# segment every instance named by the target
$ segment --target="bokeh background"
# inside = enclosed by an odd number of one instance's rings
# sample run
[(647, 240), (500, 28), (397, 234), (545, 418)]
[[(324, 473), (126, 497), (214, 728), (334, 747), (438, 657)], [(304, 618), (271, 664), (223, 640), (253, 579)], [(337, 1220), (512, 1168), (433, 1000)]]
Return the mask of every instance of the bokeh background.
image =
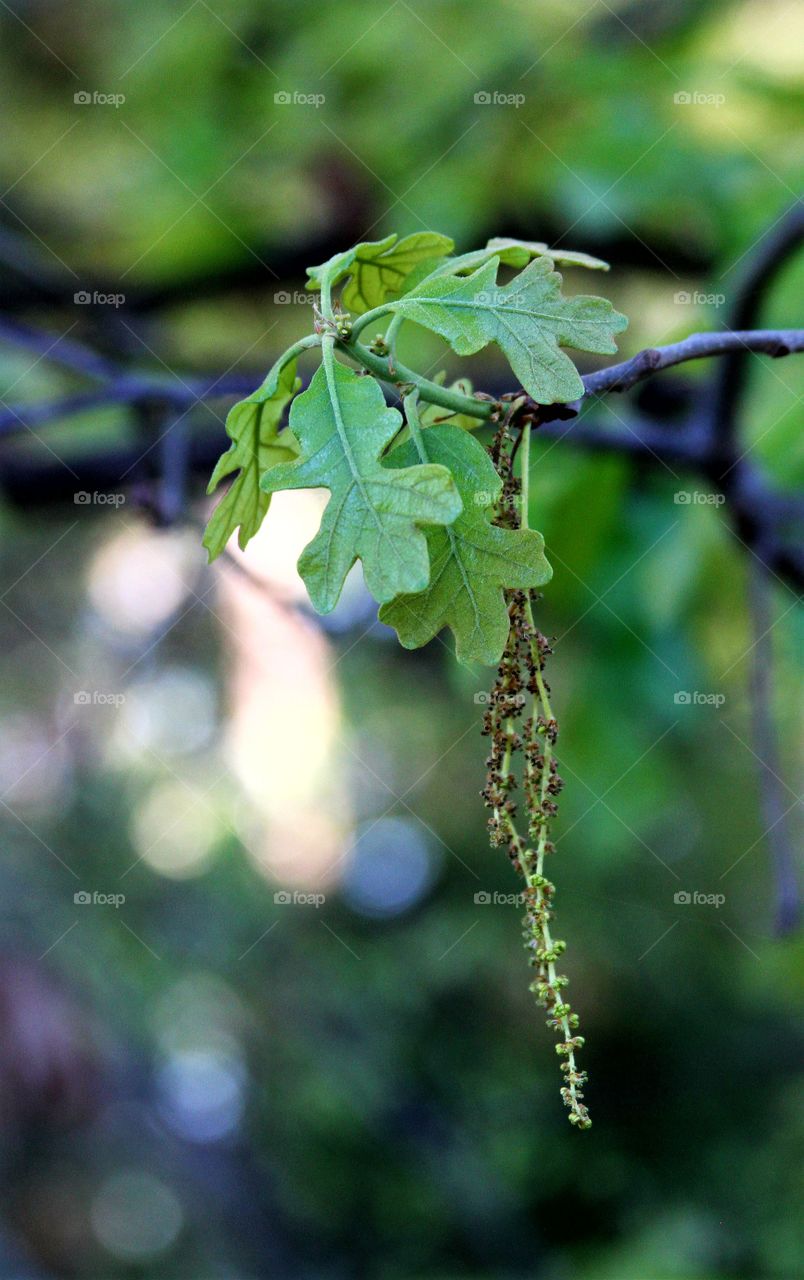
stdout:
[[(278, 3), (274, 0), (9, 0), (1, 6), (0, 283), (2, 400), (21, 421), (2, 441), (0, 768), (2, 967), (0, 971), (0, 1274), (13, 1280), (260, 1280), (264, 1277), (596, 1280), (790, 1280), (801, 1273), (800, 943), (774, 931), (774, 883), (760, 788), (764, 767), (748, 693), (757, 635), (745, 601), (756, 562), (699, 476), (573, 448), (572, 439), (535, 443), (531, 523), (543, 530), (556, 573), (539, 606), (540, 626), (556, 639), (552, 678), (565, 780), (554, 876), (574, 1002), (582, 1014), (594, 1129), (581, 1135), (566, 1123), (551, 1036), (531, 1000), (516, 907), (474, 898), (518, 889), (504, 855), (486, 847), (480, 700), (490, 673), (457, 667), (447, 643), (406, 654), (376, 622), (358, 573), (328, 620), (311, 617), (292, 568), (322, 506), (320, 494), (279, 495), (259, 539), (210, 568), (200, 546), (204, 475), (188, 475), (168, 518), (153, 498), (166, 460), (158, 411), (115, 407), (31, 426), (22, 407), (87, 385), (53, 360), (76, 340), (125, 366), (178, 379), (209, 373), (260, 377), (277, 351), (311, 326), (303, 268), (362, 238), (435, 227), (467, 249), (501, 233), (545, 240), (607, 257), (611, 276), (566, 273), (569, 291), (604, 291), (631, 319), (623, 353), (723, 324), (742, 273), (797, 197), (802, 165), (802, 8), (785, 0), (681, 0), (643, 5), (600, 0)], [(781, 491), (801, 483), (801, 368), (755, 357), (740, 421), (745, 449)], [(766, 668), (790, 838), (794, 835), (800, 621), (790, 585), (767, 574)], [(647, 385), (638, 404), (661, 418), (696, 406), (713, 369), (700, 363)], [(804, 278), (800, 257), (775, 280), (762, 322), (794, 326)], [(114, 449), (137, 458), (110, 501), (74, 502), (74, 491), (111, 488), (92, 460)], [(180, 429), (220, 449), (225, 401), (187, 413)], [(509, 385), (492, 351), (473, 362), (474, 385), (499, 392)], [(410, 359), (456, 371), (435, 340), (406, 339)], [(11, 340), (19, 323), (51, 335), (40, 349)], [(723, 895), (720, 906), (675, 901), (677, 892)], [(609, 410), (627, 421), (635, 398)]]

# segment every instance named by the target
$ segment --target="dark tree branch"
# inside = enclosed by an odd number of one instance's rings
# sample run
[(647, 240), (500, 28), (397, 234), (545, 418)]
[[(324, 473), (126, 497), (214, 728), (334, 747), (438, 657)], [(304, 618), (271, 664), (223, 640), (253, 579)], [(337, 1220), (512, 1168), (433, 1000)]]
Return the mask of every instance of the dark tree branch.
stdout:
[[(330, 224), (325, 235), (312, 235), (306, 240), (281, 245), (271, 242), (253, 244), (238, 263), (205, 268), (202, 274), (156, 282), (121, 280), (119, 276), (98, 277), (82, 271), (80, 280), (41, 251), (19, 228), (14, 214), (0, 202), (0, 306), (5, 314), (27, 312), (31, 307), (72, 308), (76, 291), (105, 295), (124, 292), (126, 315), (147, 315), (199, 299), (228, 298), (241, 291), (249, 296), (277, 289), (280, 281), (304, 280), (308, 264), (327, 260), (345, 245), (355, 243), (376, 215), (364, 191), (340, 171), (329, 176), (337, 196), (331, 207), (339, 221)], [(657, 253), (628, 231), (596, 239), (593, 234), (586, 247), (593, 254), (635, 269), (652, 270), (657, 267)], [(705, 275), (712, 267), (711, 258), (696, 249), (687, 237), (670, 237), (656, 244), (659, 261), (675, 273)], [(530, 207), (520, 221), (515, 210), (510, 211), (505, 233), (523, 239), (532, 238), (534, 213)], [(537, 215), (545, 242), (556, 245), (561, 239), (562, 225), (551, 221), (551, 210), (545, 206)], [(45, 211), (34, 208), (21, 209), (27, 223), (46, 235)], [(103, 306), (88, 305), (82, 310), (91, 318), (105, 319)], [(490, 225), (477, 243), (500, 234), (500, 227)]]
[[(742, 278), (738, 282), (729, 316), (728, 329), (743, 330), (756, 327), (763, 305), (780, 269), (804, 240), (804, 205), (798, 200), (769, 235), (760, 241), (756, 252), (748, 259)], [(726, 355), (716, 372), (711, 400), (711, 431), (728, 466), (737, 452), (737, 411), (744, 395), (749, 369), (749, 352), (743, 347), (737, 347)]]
[[(771, 637), (770, 574), (774, 572), (799, 585), (804, 579), (804, 556), (801, 549), (801, 506), (788, 498), (776, 497), (777, 512), (770, 508), (765, 477), (748, 463), (739, 446), (739, 409), (748, 381), (749, 351), (743, 345), (727, 353), (714, 375), (706, 426), (710, 446), (705, 473), (729, 496), (735, 528), (753, 552), (748, 568), (748, 602), (755, 634), (749, 681), (753, 734), (759, 760), (758, 781), (774, 873), (776, 926), (779, 934), (795, 929), (802, 913), (791, 841), (779, 745), (772, 704), (773, 646)], [(804, 207), (798, 200), (749, 260), (738, 287), (729, 318), (731, 330), (751, 329), (760, 317), (763, 303), (780, 269), (804, 238)], [(789, 573), (784, 561), (792, 561), (793, 573)]]
[(188, 378), (171, 384), (154, 378), (121, 376), (112, 380), (101, 390), (76, 394), (35, 403), (7, 404), (0, 398), (0, 436), (14, 435), (33, 428), (107, 406), (122, 405), (136, 405), (143, 402), (161, 401), (175, 409), (188, 409), (211, 400), (248, 395), (260, 381), (260, 375), (230, 375), (220, 378)]
[[(695, 467), (729, 498), (731, 515), (741, 539), (753, 548), (761, 538), (768, 556), (769, 567), (797, 587), (804, 587), (804, 556), (780, 534), (780, 504), (758, 469), (748, 461), (735, 456), (727, 466), (711, 415), (689, 421), (681, 427), (636, 419), (616, 427), (596, 425), (587, 418), (569, 423), (577, 414), (579, 405), (539, 406), (527, 401), (520, 412), (540, 425), (542, 435), (592, 450), (631, 456), (673, 471), (673, 466)], [(68, 338), (59, 339), (15, 322), (0, 322), (0, 339), (38, 354), (41, 359), (57, 362), (72, 372), (104, 383), (100, 388), (33, 404), (7, 404), (0, 399), (0, 437), (20, 434), (72, 415), (115, 404), (128, 405), (140, 413), (146, 406), (161, 405), (163, 413), (179, 418), (211, 400), (248, 394), (259, 381), (259, 374), (230, 374), (218, 376), (132, 374)], [(584, 377), (584, 385), (592, 396), (625, 389), (653, 373), (690, 359), (755, 351), (777, 356), (804, 351), (804, 330), (757, 330), (694, 335), (676, 344), (643, 352), (633, 359)], [(99, 475), (111, 475), (111, 483), (119, 485), (126, 472), (115, 472), (115, 453), (111, 453), (108, 467), (100, 457), (91, 469), (96, 483)], [(176, 502), (165, 497), (169, 488), (175, 500), (177, 479), (175, 474), (157, 505), (164, 519)], [(166, 464), (174, 458), (169, 448), (163, 457)], [(193, 457), (184, 444), (181, 455)], [(6, 466), (5, 477), (9, 483), (12, 474)], [(788, 518), (801, 512), (787, 510)], [(15, 473), (15, 489), (21, 480)]]
[(804, 329), (774, 330), (731, 330), (713, 333), (696, 333), (676, 343), (644, 350), (630, 360), (584, 376), (582, 380), (587, 394), (598, 395), (608, 392), (623, 392), (657, 371), (691, 360), (735, 352), (757, 352), (779, 357), (804, 350)]

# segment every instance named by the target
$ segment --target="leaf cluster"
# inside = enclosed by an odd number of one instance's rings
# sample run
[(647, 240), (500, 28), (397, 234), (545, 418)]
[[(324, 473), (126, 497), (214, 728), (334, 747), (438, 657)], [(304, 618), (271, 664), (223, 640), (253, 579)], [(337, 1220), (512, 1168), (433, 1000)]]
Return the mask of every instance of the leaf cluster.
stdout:
[[(395, 628), (405, 647), (421, 647), (447, 626), (453, 631), (459, 659), (497, 664), (509, 633), (505, 590), (538, 588), (552, 576), (541, 535), (529, 529), (502, 529), (494, 519), (501, 481), (476, 430), (513, 409), (474, 393), (465, 379), (446, 387), (443, 374), (431, 380), (400, 364), (396, 352), (399, 329), (408, 321), (442, 336), (458, 355), (469, 356), (495, 342), (506, 357), (525, 394), (540, 404), (567, 403), (584, 394), (580, 375), (563, 347), (598, 353), (615, 353), (615, 337), (628, 323), (605, 298), (564, 295), (556, 263), (605, 271), (606, 264), (585, 254), (553, 250), (539, 243), (497, 238), (480, 250), (454, 256), (452, 240), (434, 232), (362, 243), (308, 270), (310, 287), (321, 292), (313, 311), (313, 333), (291, 346), (274, 365), (260, 388), (230, 411), (225, 427), (233, 443), (214, 469), (208, 492), (234, 470), (238, 475), (212, 515), (203, 540), (212, 561), (238, 527), (241, 549), (258, 530), (275, 491), (324, 487), (331, 493), (318, 530), (297, 564), (315, 609), (325, 614), (335, 607), (350, 568), (360, 559), (367, 587), (381, 606), (380, 618)], [(320, 362), (305, 391), (296, 375), (297, 356), (315, 349)], [(404, 401), (405, 415), (386, 402), (383, 382)], [(367, 328), (374, 334), (367, 346), (360, 337)]]

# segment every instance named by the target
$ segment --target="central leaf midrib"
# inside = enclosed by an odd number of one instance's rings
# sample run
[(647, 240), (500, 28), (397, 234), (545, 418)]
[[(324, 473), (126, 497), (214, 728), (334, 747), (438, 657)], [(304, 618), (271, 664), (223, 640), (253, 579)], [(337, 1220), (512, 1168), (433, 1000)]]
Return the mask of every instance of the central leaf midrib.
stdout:
[(376, 510), (369, 500), (361, 474), (357, 468), (351, 446), (346, 432), (337, 391), (334, 370), (335, 360), (331, 345), (328, 341), (323, 348), (323, 362), (328, 390), (337, 432), (355, 484), (367, 509), (371, 512), (381, 537), (384, 532), (382, 523)]
[[(396, 303), (396, 309), (403, 309), (410, 304), (423, 304), (438, 305), (455, 309), (466, 309), (486, 311), (494, 315), (501, 313), (516, 314), (546, 322), (561, 323), (567, 321), (568, 317), (560, 315), (551, 315), (519, 307), (508, 306), (506, 302), (496, 305), (469, 300), (454, 300), (448, 297), (436, 297), (411, 296)], [(583, 319), (582, 324), (606, 325), (608, 321), (604, 318), (598, 319)]]
[[(480, 617), (476, 598), (469, 581), (458, 548), (456, 535), (452, 526), (447, 525), (443, 527), (449, 542), (451, 556), (457, 564), (463, 585), (471, 603), (472, 611), (476, 621), (476, 626), (480, 626)], [(420, 433), (420, 439), (414, 441), (421, 463), (431, 463), (432, 460), (424, 442), (424, 433)], [(460, 515), (456, 521), (456, 528), (460, 529), (462, 518)], [(465, 495), (459, 490), (463, 502)], [(431, 582), (431, 591), (435, 584)]]
[(449, 537), (452, 554), (456, 560), (465, 589), (471, 603), (472, 611), (475, 618), (475, 623), (476, 627), (480, 627), (480, 615), (475, 594), (472, 589), (464, 567), (463, 562), (457, 548), (457, 541), (454, 533), (452, 527), (447, 527), (446, 531)]

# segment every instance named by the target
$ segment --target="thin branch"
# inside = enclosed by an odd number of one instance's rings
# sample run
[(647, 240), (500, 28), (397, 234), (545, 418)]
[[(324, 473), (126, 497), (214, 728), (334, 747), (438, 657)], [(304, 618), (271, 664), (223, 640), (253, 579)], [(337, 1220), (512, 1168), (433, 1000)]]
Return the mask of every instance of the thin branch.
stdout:
[(64, 335), (47, 333), (10, 319), (0, 319), (0, 340), (11, 345), (35, 353), (42, 359), (62, 366), (82, 376), (103, 380), (114, 377), (118, 371), (113, 363), (69, 337), (69, 328)]
[(0, 436), (17, 434), (25, 430), (107, 406), (118, 405), (133, 405), (145, 401), (160, 400), (177, 408), (184, 408), (216, 398), (230, 398), (249, 394), (261, 380), (260, 374), (239, 374), (222, 377), (187, 378), (175, 383), (168, 383), (154, 378), (123, 375), (113, 379), (99, 390), (30, 403), (19, 403), (7, 405), (0, 399)]
[[(710, 412), (679, 427), (637, 419), (617, 427), (595, 425), (586, 418), (569, 426), (565, 422), (577, 415), (580, 404), (541, 406), (525, 398), (518, 419), (540, 425), (542, 435), (568, 440), (583, 448), (629, 456), (672, 469), (673, 464), (695, 468), (726, 496), (738, 536), (752, 549), (762, 542), (769, 567), (796, 587), (804, 587), (804, 561), (788, 528), (801, 512), (775, 494), (751, 459), (725, 461), (719, 436)], [(248, 394), (259, 380), (258, 375), (230, 374), (220, 377), (133, 375), (67, 338), (59, 339), (14, 322), (0, 321), (0, 338), (39, 353), (42, 359), (66, 365), (72, 372), (106, 381), (98, 389), (38, 403), (9, 405), (0, 400), (0, 436), (20, 434), (71, 415), (114, 404), (125, 404), (137, 409), (145, 404), (160, 402), (166, 413), (179, 415), (210, 399)], [(592, 395), (624, 390), (659, 370), (693, 359), (721, 354), (727, 360), (750, 350), (778, 356), (804, 351), (804, 330), (744, 330), (692, 335), (678, 344), (647, 350), (630, 360), (584, 377), (585, 390)], [(6, 485), (12, 479), (6, 464)]]
[[(757, 326), (764, 303), (775, 283), (778, 274), (804, 240), (804, 205), (798, 199), (769, 235), (761, 239), (756, 250), (746, 259), (732, 294), (727, 320), (727, 328), (731, 330), (750, 330)], [(749, 351), (744, 347), (737, 347), (720, 362), (714, 375), (710, 410), (712, 435), (728, 467), (737, 451), (738, 430), (737, 411), (744, 396), (749, 368)]]
[(627, 361), (584, 376), (582, 380), (587, 394), (598, 395), (612, 391), (623, 392), (657, 371), (691, 360), (741, 351), (763, 353), (776, 358), (804, 350), (804, 329), (781, 329), (777, 330), (744, 330), (694, 334), (678, 342), (661, 347), (646, 349)]

